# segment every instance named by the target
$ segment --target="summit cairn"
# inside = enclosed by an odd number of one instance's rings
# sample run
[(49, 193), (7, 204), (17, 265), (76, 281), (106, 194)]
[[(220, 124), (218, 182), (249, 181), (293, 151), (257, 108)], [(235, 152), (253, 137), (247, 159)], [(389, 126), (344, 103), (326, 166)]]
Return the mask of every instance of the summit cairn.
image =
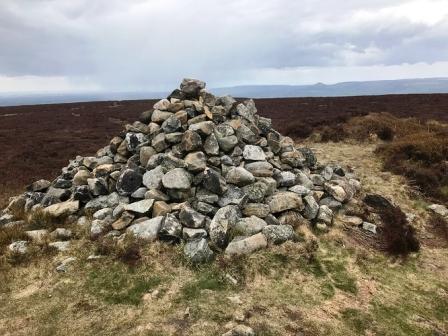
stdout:
[(77, 157), (62, 169), (61, 175), (52, 182), (40, 180), (30, 185), (24, 194), (13, 198), (8, 207), (0, 214), (0, 225), (27, 225), (26, 221), (18, 221), (14, 216), (18, 209), (29, 215), (39, 210), (52, 217), (66, 217), (88, 225), (91, 239), (97, 239), (106, 235), (118, 240), (125, 235), (132, 235), (148, 243), (157, 239), (184, 244), (184, 253), (194, 263), (210, 261), (217, 252), (232, 256), (248, 254), (271, 245), (297, 239), (295, 229), (300, 225), (311, 225), (321, 230), (328, 230), (333, 221), (333, 213), (354, 196), (360, 185), (353, 175), (336, 165), (320, 166), (310, 148), (297, 146), (291, 138), (283, 136), (272, 128), (271, 120), (258, 115), (254, 101), (250, 99), (240, 102), (229, 96), (217, 97), (206, 91), (204, 82), (192, 79), (184, 79), (179, 87), (166, 98), (154, 104), (153, 109), (142, 113), (140, 120), (125, 126), (125, 130), (92, 157)]

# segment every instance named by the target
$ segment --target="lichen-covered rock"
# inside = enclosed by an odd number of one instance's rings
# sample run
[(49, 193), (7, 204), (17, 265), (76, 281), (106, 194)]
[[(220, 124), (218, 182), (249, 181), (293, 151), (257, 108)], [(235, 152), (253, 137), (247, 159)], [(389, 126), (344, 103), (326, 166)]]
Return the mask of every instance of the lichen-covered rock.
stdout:
[(252, 236), (246, 238), (240, 239), (235, 239), (231, 242), (230, 242), (225, 250), (225, 254), (228, 256), (237, 256), (250, 254), (267, 246), (267, 241), (266, 237), (263, 233), (259, 233)]
[(276, 213), (291, 209), (295, 209), (302, 210), (303, 206), (302, 198), (298, 195), (292, 192), (278, 192), (272, 196), (269, 202), (269, 206), (272, 213)]
[(200, 238), (198, 239), (193, 239), (186, 242), (184, 249), (184, 254), (191, 262), (195, 264), (207, 262), (213, 259), (213, 252), (209, 247), (206, 238)]
[(157, 239), (159, 232), (161, 228), (163, 217), (159, 216), (151, 219), (144, 220), (135, 224), (133, 224), (126, 229), (126, 232), (134, 235), (138, 239), (149, 241), (153, 241)]
[(293, 240), (295, 237), (295, 233), (293, 227), (290, 225), (268, 225), (263, 228), (262, 232), (265, 236), (268, 242), (272, 244), (280, 244), (285, 242), (289, 240)]

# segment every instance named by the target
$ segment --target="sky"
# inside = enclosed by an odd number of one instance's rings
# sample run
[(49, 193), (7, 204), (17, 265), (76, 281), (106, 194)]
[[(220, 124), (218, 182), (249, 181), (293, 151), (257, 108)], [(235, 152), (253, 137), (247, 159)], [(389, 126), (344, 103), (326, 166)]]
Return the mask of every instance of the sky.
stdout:
[(176, 88), (183, 77), (201, 78), (211, 87), (257, 84), (313, 84), (317, 82), (332, 83), (347, 81), (434, 77), (448, 77), (448, 0), (419, 0), (411, 1), (389, 0), (124, 0), (0, 0), (0, 92), (149, 91), (163, 91)]

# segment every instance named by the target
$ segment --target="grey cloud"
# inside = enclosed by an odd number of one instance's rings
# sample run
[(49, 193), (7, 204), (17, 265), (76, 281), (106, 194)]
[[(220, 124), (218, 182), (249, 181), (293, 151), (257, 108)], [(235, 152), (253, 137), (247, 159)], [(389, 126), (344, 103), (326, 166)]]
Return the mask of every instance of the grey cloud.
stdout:
[(353, 15), (361, 11), (374, 14), (386, 7), (401, 5), (407, 1), (385, 1), (329, 0), (325, 1), (251, 0), (146, 0), (123, 1), (117, 0), (1, 0), (0, 5), (0, 75), (13, 76), (27, 75), (68, 77), (74, 80), (87, 77), (105, 88), (121, 90), (142, 88), (161, 89), (171, 86), (184, 76), (206, 77), (213, 86), (240, 80), (246, 72), (258, 69), (310, 66), (321, 67), (356, 65), (393, 64), (444, 61), (448, 60), (448, 47), (445, 42), (448, 38), (447, 19), (433, 26), (383, 14), (370, 16), (364, 20), (355, 20)]

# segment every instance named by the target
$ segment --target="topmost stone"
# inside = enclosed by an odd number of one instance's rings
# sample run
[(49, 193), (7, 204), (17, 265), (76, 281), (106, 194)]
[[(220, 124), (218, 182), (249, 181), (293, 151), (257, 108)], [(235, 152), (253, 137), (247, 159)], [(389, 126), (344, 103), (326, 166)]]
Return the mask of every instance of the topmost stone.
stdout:
[(189, 98), (196, 98), (199, 96), (199, 92), (203, 89), (205, 88), (205, 82), (199, 80), (184, 78), (180, 86), (181, 91)]

